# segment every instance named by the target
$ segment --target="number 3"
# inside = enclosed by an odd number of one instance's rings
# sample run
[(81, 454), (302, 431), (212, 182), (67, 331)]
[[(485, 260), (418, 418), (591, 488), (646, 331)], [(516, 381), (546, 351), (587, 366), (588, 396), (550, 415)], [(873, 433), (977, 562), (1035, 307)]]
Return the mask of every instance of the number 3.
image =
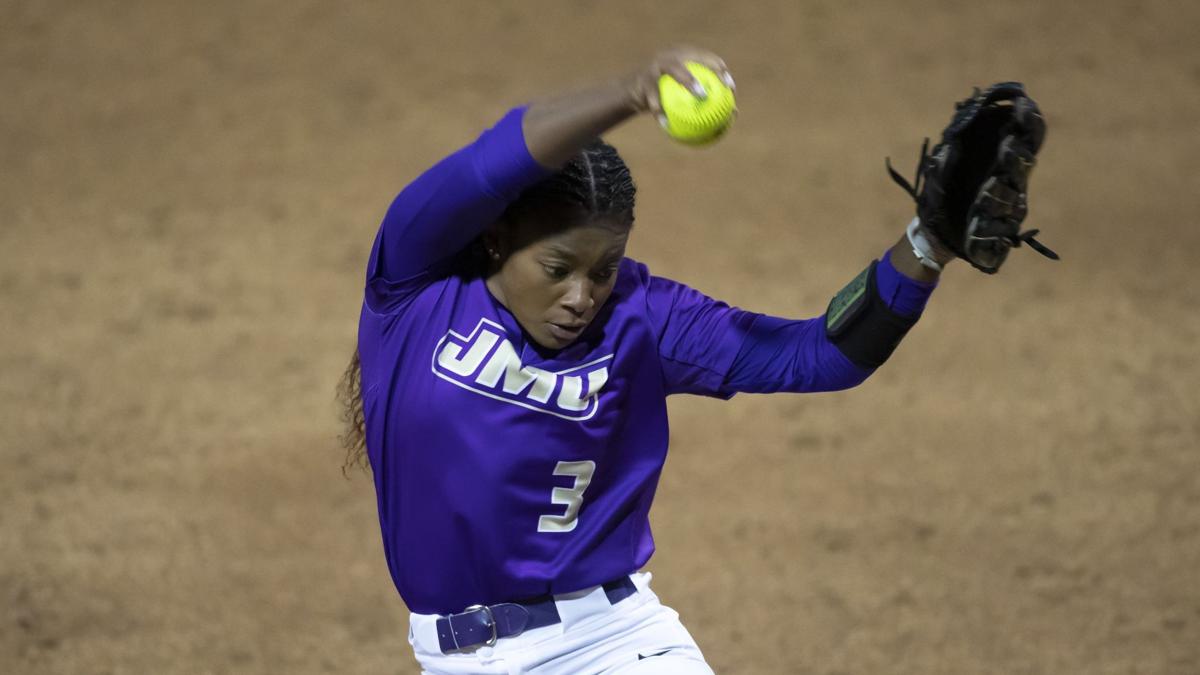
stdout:
[(582, 502), (582, 495), (589, 485), (595, 469), (594, 461), (559, 461), (552, 475), (559, 476), (575, 476), (574, 484), (571, 488), (554, 487), (551, 494), (551, 504), (566, 505), (566, 512), (562, 515), (543, 515), (539, 517), (538, 532), (570, 532), (576, 528), (578, 515)]

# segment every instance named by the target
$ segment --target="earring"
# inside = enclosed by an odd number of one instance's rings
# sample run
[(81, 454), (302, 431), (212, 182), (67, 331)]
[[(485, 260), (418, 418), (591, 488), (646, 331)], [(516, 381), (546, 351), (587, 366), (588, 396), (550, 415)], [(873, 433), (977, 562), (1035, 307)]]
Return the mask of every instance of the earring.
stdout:
[(488, 249), (489, 256), (493, 259), (498, 260), (500, 257), (499, 252), (494, 249)]

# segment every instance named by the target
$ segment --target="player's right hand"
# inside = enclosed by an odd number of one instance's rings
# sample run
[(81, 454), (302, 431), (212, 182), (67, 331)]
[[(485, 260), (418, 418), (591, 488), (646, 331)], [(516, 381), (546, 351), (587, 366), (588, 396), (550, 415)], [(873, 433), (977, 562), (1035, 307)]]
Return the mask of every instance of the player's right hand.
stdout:
[(668, 75), (690, 90), (699, 97), (705, 97), (704, 89), (686, 68), (686, 62), (694, 62), (702, 64), (715, 72), (728, 87), (736, 89), (734, 80), (724, 60), (713, 52), (699, 48), (687, 46), (678, 46), (663, 50), (656, 55), (647, 66), (634, 72), (627, 77), (625, 85), (630, 97), (631, 103), (638, 112), (651, 112), (662, 126), (666, 127), (666, 119), (659, 97), (658, 81), (663, 74)]

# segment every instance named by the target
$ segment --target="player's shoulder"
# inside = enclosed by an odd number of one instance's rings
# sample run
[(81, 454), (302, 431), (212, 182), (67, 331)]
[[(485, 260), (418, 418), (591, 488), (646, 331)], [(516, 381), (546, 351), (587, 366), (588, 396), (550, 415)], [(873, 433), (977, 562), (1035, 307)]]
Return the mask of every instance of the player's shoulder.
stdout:
[(613, 291), (614, 296), (621, 300), (639, 297), (644, 298), (650, 291), (655, 278), (651, 273), (647, 265), (633, 258), (625, 257), (619, 262), (617, 279)]
[(620, 263), (618, 280), (613, 292), (620, 298), (640, 296), (651, 305), (664, 301), (669, 301), (680, 295), (689, 295), (699, 293), (689, 285), (671, 278), (653, 274), (647, 265), (636, 260), (626, 257)]
[(683, 290), (687, 290), (691, 288), (686, 284), (671, 278), (653, 274), (647, 265), (634, 259), (626, 257), (621, 262), (619, 269), (618, 287), (619, 289), (623, 280), (628, 288), (638, 290), (642, 293), (650, 296), (667, 295)]
[(629, 257), (625, 257), (621, 259), (618, 268), (618, 281), (625, 280), (631, 283), (642, 285), (648, 282), (651, 277), (648, 266), (641, 262)]
[(652, 274), (648, 265), (627, 257), (622, 260), (619, 269), (619, 275), (613, 293), (619, 304), (637, 308), (638, 312), (653, 320), (659, 320), (665, 313), (669, 313), (681, 298), (688, 298), (698, 294), (685, 284), (669, 278)]

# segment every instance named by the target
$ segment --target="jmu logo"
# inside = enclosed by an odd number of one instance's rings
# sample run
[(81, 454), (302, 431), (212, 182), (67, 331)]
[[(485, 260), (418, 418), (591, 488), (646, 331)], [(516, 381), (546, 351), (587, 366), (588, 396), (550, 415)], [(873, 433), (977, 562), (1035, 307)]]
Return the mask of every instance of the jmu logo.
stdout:
[(530, 366), (523, 366), (515, 349), (505, 336), (503, 327), (486, 319), (481, 319), (469, 336), (464, 336), (452, 330), (437, 343), (433, 353), (432, 370), (439, 377), (459, 386), (485, 396), (533, 410), (572, 420), (586, 420), (594, 414), (598, 406), (599, 393), (608, 380), (607, 363), (613, 359), (611, 355), (563, 371), (553, 372)]

